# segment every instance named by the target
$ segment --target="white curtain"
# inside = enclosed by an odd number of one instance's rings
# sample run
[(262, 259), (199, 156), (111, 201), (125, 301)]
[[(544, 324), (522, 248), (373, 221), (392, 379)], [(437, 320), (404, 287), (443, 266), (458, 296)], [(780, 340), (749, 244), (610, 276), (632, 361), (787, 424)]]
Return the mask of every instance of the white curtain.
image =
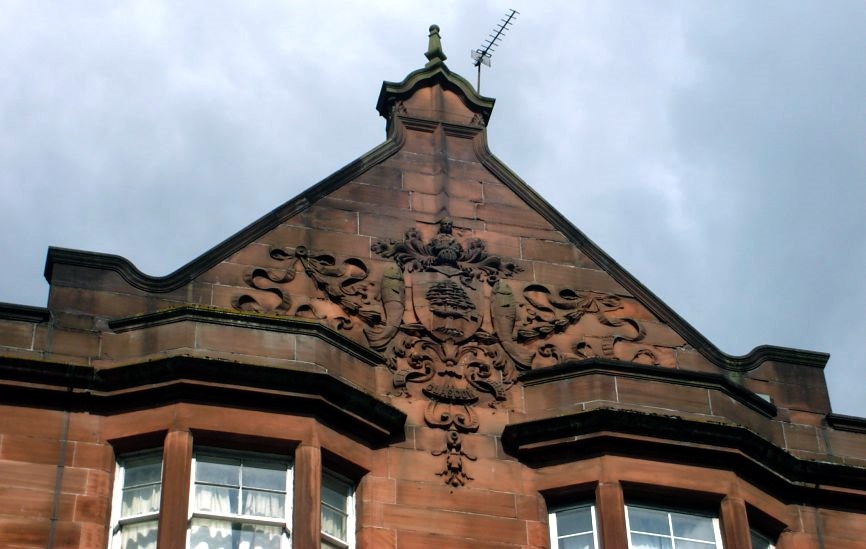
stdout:
[[(190, 548), (195, 549), (281, 549), (283, 534), (282, 527), (247, 524), (225, 520), (195, 518), (192, 522), (190, 534)], [(238, 497), (238, 489), (219, 486), (207, 486), (197, 485), (195, 497), (195, 511), (227, 515), (239, 515), (236, 502)], [(242, 513), (247, 515), (274, 518), (285, 520), (285, 495), (245, 490), (243, 494), (243, 504)]]
[(231, 522), (227, 521), (196, 518), (192, 523), (190, 534), (190, 549), (281, 549), (284, 536), (281, 527), (234, 523), (234, 529)]
[(278, 527), (255, 525), (244, 525), (241, 534), (241, 540), (238, 549), (280, 549), (282, 545), (282, 528)]
[[(159, 511), (160, 495), (160, 484), (138, 488), (124, 490), (121, 503), (121, 517), (124, 518), (155, 513)], [(123, 525), (119, 534), (122, 549), (156, 549), (158, 521), (149, 521)]]
[(139, 488), (124, 490), (122, 497), (121, 514), (123, 518), (158, 512), (160, 500), (160, 485), (152, 485)]
[(231, 522), (197, 518), (192, 521), (190, 536), (190, 549), (233, 549)]
[(285, 495), (280, 493), (261, 492), (252, 490), (245, 490), (243, 496), (243, 514), (254, 516), (284, 519), (285, 515)]
[(196, 486), (195, 510), (203, 512), (231, 515), (245, 515), (281, 519), (285, 519), (285, 494), (250, 490), (244, 490), (242, 509), (238, 511), (236, 501), (239, 493), (237, 489), (218, 486), (200, 486)]
[(329, 508), (323, 505), (322, 507), (321, 520), (321, 525), (322, 531), (338, 539), (342, 540), (346, 540), (346, 527), (345, 523), (346, 517), (341, 513), (335, 510)]
[(120, 531), (122, 549), (156, 549), (157, 541), (157, 521), (146, 522), (124, 525)]
[(232, 508), (232, 500), (237, 498), (237, 490), (220, 486), (206, 486), (196, 485), (195, 510), (205, 512), (224, 514), (236, 514), (238, 510)]

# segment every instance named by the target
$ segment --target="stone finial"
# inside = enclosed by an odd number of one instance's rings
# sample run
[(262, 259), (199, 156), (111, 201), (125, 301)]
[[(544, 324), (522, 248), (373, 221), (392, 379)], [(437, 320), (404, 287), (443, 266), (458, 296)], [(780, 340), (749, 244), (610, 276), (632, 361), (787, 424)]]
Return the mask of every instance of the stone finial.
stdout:
[(441, 41), (439, 33), (440, 29), (438, 25), (434, 24), (429, 27), (429, 35), (428, 50), (425, 54), (428, 60), (427, 67), (440, 63), (443, 63), (447, 58), (442, 49)]

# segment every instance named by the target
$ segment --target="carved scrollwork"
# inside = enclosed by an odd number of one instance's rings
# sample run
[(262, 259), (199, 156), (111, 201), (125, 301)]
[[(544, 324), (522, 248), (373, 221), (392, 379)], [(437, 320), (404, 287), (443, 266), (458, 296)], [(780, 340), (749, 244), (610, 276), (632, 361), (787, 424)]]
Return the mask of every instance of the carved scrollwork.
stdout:
[[(639, 342), (645, 338), (645, 330), (635, 319), (615, 316), (622, 308), (621, 297), (595, 292), (579, 292), (569, 288), (562, 288), (555, 292), (543, 284), (529, 284), (523, 290), (521, 300), (515, 300), (509, 291), (500, 291), (501, 296), (497, 304), (501, 309), (499, 333), (507, 350), (515, 349), (513, 356), (518, 365), (526, 367), (537, 367), (536, 359), (551, 359), (556, 363), (566, 360), (595, 357), (618, 358), (615, 345), (620, 341)], [(595, 346), (585, 341), (575, 341), (563, 347), (551, 342), (553, 335), (567, 333), (585, 317), (590, 317), (601, 327), (611, 328), (610, 332), (596, 337), (599, 341)]]
[[(248, 285), (265, 294), (242, 294), (233, 299), (233, 306), (238, 309), (266, 313), (316, 318), (324, 321), (337, 330), (351, 330), (357, 318), (365, 323), (375, 325), (381, 322), (382, 312), (379, 303), (373, 296), (376, 290), (376, 283), (368, 280), (369, 270), (366, 264), (358, 258), (349, 258), (339, 263), (332, 254), (311, 254), (305, 246), (298, 246), (294, 250), (283, 248), (273, 248), (269, 254), (272, 260), (286, 264), (286, 268), (278, 269), (254, 268), (245, 273), (244, 280)], [(301, 299), (293, 299), (288, 290), (291, 283), (295, 282), (298, 271), (303, 271), (321, 295), (317, 297), (305, 296)], [(328, 303), (338, 306), (336, 310)]]
[(445, 448), (432, 453), (446, 458), (441, 474), (449, 485), (457, 487), (472, 479), (464, 469), (466, 462), (476, 459), (463, 450), (463, 435), (477, 431), (480, 425), (478, 406), (498, 407), (506, 401), (519, 371), (598, 356), (658, 365), (654, 351), (636, 344), (645, 338), (644, 327), (636, 320), (625, 315), (622, 299), (615, 295), (515, 280), (522, 267), (488, 251), (482, 239), (456, 237), (450, 217), (440, 221), (436, 234), (426, 240), (417, 228), (409, 228), (401, 241), (389, 240), (372, 244), (371, 249), (377, 256), (393, 261), (373, 276), (366, 261), (353, 257), (340, 259), (329, 253), (313, 253), (304, 247), (271, 249), (270, 257), (280, 268), (251, 268), (244, 281), (258, 292), (241, 294), (234, 301), (235, 308), (266, 313), (315, 317), (380, 351), (393, 375), (394, 396), (422, 395), (428, 402), (423, 419), (429, 427), (446, 431)]

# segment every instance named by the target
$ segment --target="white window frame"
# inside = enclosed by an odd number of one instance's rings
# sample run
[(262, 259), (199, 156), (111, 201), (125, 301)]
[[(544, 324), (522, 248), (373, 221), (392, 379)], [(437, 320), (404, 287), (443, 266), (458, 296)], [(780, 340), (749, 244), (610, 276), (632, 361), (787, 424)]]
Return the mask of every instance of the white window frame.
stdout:
[(625, 504), (626, 529), (629, 548), (633, 547), (632, 540), (632, 530), (630, 524), (629, 507), (663, 512), (667, 513), (668, 523), (671, 534), (667, 536), (663, 536), (655, 533), (636, 531), (635, 533), (655, 536), (665, 538), (671, 540), (673, 549), (676, 549), (676, 540), (680, 539), (684, 541), (692, 541), (707, 545), (708, 549), (711, 547), (705, 540), (698, 540), (689, 538), (673, 537), (672, 519), (672, 515), (684, 515), (701, 517), (711, 519), (715, 538), (715, 549), (721, 549), (725, 548), (722, 542), (718, 516), (682, 508), (673, 508), (665, 506), (656, 506), (644, 504)]
[[(351, 549), (355, 547), (355, 530), (356, 526), (355, 507), (355, 484), (349, 479), (343, 476), (328, 470), (322, 470), (322, 488), (325, 484), (327, 478), (341, 484), (347, 485), (349, 489), (346, 504), (347, 513), (346, 522), (346, 540), (337, 539), (320, 528), (321, 540), (344, 549)], [(325, 503), (323, 497), (320, 497), (320, 505), (324, 507)]]
[(125, 526), (138, 524), (153, 521), (157, 521), (157, 535), (160, 512), (159, 505), (156, 511), (127, 517), (121, 517), (124, 485), (127, 463), (139, 460), (151, 460), (160, 463), (160, 498), (162, 494), (162, 481), (163, 469), (162, 450), (149, 450), (125, 455), (118, 458), (116, 463), (110, 522), (109, 539), (109, 548), (114, 549), (121, 549), (122, 531)]
[[(190, 473), (189, 510), (186, 547), (190, 546), (190, 537), (192, 529), (192, 521), (197, 518), (226, 521), (233, 523), (256, 524), (267, 526), (273, 526), (282, 528), (283, 536), (281, 542), (281, 549), (290, 549), (292, 544), (293, 486), (293, 461), (288, 457), (281, 455), (227, 450), (210, 447), (203, 447), (194, 449)], [(286, 468), (286, 476), (285, 499), (284, 507), (286, 514), (283, 520), (265, 517), (236, 514), (227, 514), (197, 511), (195, 507), (196, 503), (195, 493), (197, 464), (199, 455), (204, 455), (219, 458), (267, 462), (284, 464)]]
[[(597, 522), (595, 506), (593, 503), (585, 503), (563, 507), (559, 507), (549, 512), (548, 519), (551, 549), (558, 549), (560, 538), (558, 532), (557, 513), (572, 510), (588, 508), (590, 510), (593, 540), (593, 547), (596, 549), (599, 547)], [(589, 532), (582, 532), (574, 535), (584, 535)]]

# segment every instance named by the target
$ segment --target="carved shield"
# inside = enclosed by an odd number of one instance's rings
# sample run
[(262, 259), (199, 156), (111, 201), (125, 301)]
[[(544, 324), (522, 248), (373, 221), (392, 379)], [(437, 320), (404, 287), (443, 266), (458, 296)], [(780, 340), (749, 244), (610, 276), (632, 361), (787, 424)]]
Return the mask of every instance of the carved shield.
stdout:
[(482, 293), (478, 287), (471, 287), (463, 283), (459, 275), (449, 276), (440, 272), (412, 272), (412, 295), (415, 312), (418, 319), (434, 337), (441, 341), (451, 340), (456, 343), (461, 343), (474, 335), (480, 327), (483, 316), (481, 309)]

